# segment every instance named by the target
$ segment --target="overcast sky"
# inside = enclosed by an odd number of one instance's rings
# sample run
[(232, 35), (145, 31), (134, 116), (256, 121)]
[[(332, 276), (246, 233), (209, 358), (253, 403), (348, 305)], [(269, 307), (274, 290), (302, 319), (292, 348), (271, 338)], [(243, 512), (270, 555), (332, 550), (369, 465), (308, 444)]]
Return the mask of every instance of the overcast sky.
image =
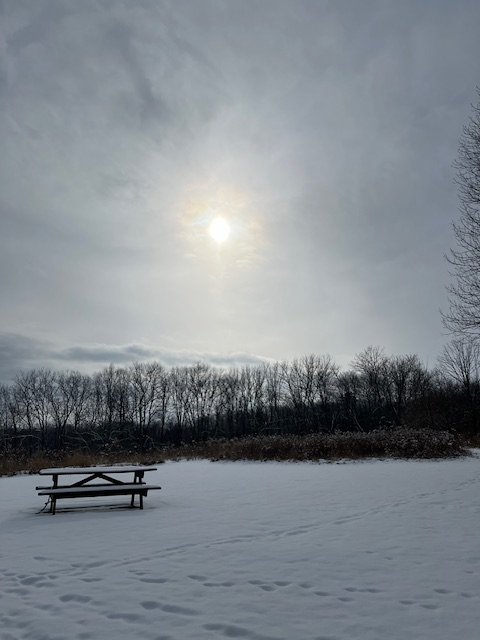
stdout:
[[(367, 345), (381, 345), (390, 353), (415, 353), (432, 365), (446, 340), (438, 309), (446, 307), (447, 266), (443, 256), (452, 242), (451, 221), (458, 215), (453, 165), (460, 135), (480, 83), (479, 0), (317, 0), (147, 0), (0, 0), (0, 381), (21, 369), (43, 366), (96, 370), (108, 363), (122, 364), (154, 358), (171, 365), (203, 359), (218, 364), (257, 362), (259, 358), (288, 359), (310, 353), (329, 353), (344, 367)], [(209, 235), (209, 223), (218, 217), (228, 225), (229, 237), (220, 245)]]

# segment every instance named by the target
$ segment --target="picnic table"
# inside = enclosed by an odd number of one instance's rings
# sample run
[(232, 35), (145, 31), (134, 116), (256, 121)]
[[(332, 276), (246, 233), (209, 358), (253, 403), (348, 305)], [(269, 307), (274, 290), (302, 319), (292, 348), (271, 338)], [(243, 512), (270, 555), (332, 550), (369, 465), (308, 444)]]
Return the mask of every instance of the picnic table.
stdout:
[[(134, 507), (135, 494), (139, 496), (139, 508), (143, 510), (143, 499), (147, 494), (149, 490), (161, 490), (160, 486), (147, 484), (144, 480), (144, 473), (151, 471), (155, 471), (156, 467), (136, 465), (121, 465), (108, 467), (103, 466), (95, 467), (72, 467), (41, 469), (38, 475), (45, 476), (52, 476), (52, 484), (48, 486), (36, 486), (39, 496), (49, 496), (50, 506), (50, 513), (55, 514), (56, 510), (56, 503), (57, 499), (121, 495), (131, 495), (130, 507)], [(75, 482), (59, 484), (59, 477), (84, 476)], [(114, 477), (118, 474), (130, 474), (131, 479), (127, 481)]]

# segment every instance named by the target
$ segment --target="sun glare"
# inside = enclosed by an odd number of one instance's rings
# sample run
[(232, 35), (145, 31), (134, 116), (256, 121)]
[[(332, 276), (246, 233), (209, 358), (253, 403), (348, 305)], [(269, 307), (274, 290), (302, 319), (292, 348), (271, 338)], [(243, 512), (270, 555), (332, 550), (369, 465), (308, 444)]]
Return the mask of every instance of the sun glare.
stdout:
[(224, 243), (228, 238), (230, 234), (231, 230), (229, 223), (225, 219), (221, 217), (215, 217), (211, 222), (208, 228), (208, 233), (213, 240), (218, 244)]

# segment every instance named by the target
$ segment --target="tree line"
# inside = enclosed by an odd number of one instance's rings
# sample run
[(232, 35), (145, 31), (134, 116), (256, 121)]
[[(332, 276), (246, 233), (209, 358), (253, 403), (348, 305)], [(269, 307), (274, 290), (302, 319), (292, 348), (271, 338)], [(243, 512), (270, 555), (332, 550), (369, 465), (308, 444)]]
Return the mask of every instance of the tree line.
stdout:
[(457, 338), (445, 348), (436, 368), (428, 370), (416, 355), (387, 356), (379, 347), (369, 347), (355, 357), (349, 369), (343, 372), (329, 355), (310, 355), (288, 362), (268, 362), (255, 366), (219, 369), (200, 362), (191, 366), (167, 368), (158, 363), (135, 363), (128, 367), (109, 366), (90, 376), (78, 372), (35, 369), (19, 373), (11, 384), (0, 386), (0, 448), (2, 452), (21, 451), (29, 454), (59, 450), (107, 451), (116, 449), (137, 451), (216, 438), (234, 438), (262, 434), (300, 434), (342, 431), (363, 431), (400, 426), (448, 429), (467, 434), (478, 434), (479, 382), (479, 352), (474, 342)]

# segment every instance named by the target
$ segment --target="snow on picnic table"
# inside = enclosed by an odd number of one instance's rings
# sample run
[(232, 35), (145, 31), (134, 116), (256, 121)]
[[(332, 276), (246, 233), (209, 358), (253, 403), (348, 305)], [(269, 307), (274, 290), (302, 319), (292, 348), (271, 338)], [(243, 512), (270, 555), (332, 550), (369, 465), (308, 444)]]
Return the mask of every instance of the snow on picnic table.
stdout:
[(36, 476), (0, 477), (0, 640), (102, 640), (119, 639), (168, 640), (242, 638), (249, 640), (478, 640), (480, 636), (480, 461), (479, 457), (434, 462), (379, 461), (341, 464), (168, 462), (147, 478), (164, 489), (148, 495), (144, 510), (98, 508), (112, 499), (85, 499), (96, 508), (62, 511), (62, 507), (79, 505), (83, 500), (61, 501), (56, 516), (38, 512), (44, 501), (35, 494)]

